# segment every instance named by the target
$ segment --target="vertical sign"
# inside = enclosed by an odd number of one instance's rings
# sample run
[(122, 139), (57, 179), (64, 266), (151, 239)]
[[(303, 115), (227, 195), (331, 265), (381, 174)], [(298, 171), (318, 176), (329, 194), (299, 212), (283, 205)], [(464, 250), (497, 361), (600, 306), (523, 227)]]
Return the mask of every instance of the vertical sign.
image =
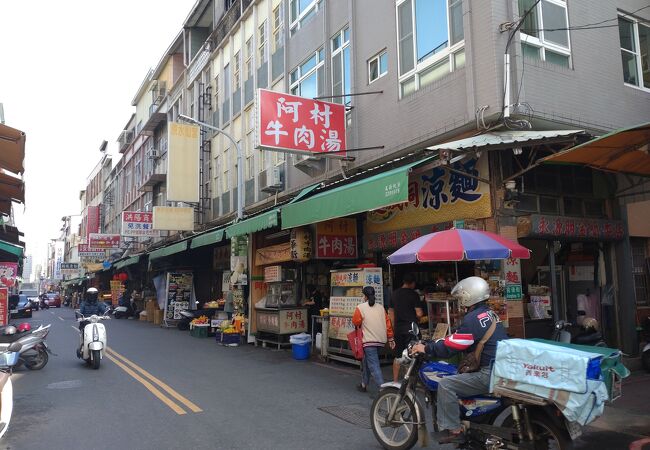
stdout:
[(56, 280), (62, 280), (62, 275), (61, 266), (63, 262), (64, 252), (64, 242), (58, 239), (55, 243), (55, 254), (54, 265), (53, 278)]
[(167, 179), (166, 184), (168, 201), (175, 201), (193, 203), (199, 202), (199, 165), (200, 159), (199, 126), (170, 122), (168, 128), (168, 134)]
[(259, 122), (258, 126), (259, 146), (263, 148), (288, 150), (299, 153), (327, 153), (334, 152), (339, 156), (346, 156), (345, 109), (344, 104), (325, 102), (268, 90), (260, 89), (258, 97), (259, 101)]
[(247, 277), (248, 273), (248, 236), (236, 236), (231, 238), (231, 282), (234, 284), (246, 285), (248, 281)]
[(315, 241), (316, 249), (316, 257), (319, 259), (355, 259), (358, 257), (357, 252), (357, 226), (356, 219), (333, 219), (328, 221), (318, 223), (316, 226), (316, 237)]
[(100, 210), (99, 206), (87, 206), (87, 236), (91, 233), (99, 233), (100, 227)]
[(122, 219), (121, 236), (146, 237), (159, 237), (160, 233), (158, 230), (154, 230), (153, 225), (153, 212), (122, 211)]
[(507, 300), (521, 300), (523, 295), (522, 294), (521, 271), (521, 264), (519, 259), (513, 258), (507, 258), (504, 262), (504, 266), (505, 290), (505, 296)]
[(12, 288), (16, 283), (17, 274), (18, 270), (18, 264), (11, 262), (0, 262), (0, 285), (8, 288)]
[(9, 307), (8, 300), (8, 289), (5, 287), (0, 287), (0, 326), (5, 326), (8, 324), (9, 316), (8, 312)]

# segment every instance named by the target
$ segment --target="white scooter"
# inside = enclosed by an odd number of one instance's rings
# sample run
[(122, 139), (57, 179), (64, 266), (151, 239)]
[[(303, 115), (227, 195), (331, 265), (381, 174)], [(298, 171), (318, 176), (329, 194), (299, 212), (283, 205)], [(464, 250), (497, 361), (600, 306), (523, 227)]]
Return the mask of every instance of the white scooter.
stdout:
[(0, 352), (0, 439), (4, 436), (8, 428), (12, 414), (13, 408), (13, 386), (10, 378), (13, 368), (19, 360), (19, 353), (22, 347), (20, 343), (14, 342), (9, 345), (7, 349)]
[(80, 348), (77, 349), (77, 356), (95, 369), (100, 368), (100, 363), (107, 345), (107, 336), (105, 327), (100, 321), (111, 319), (108, 315), (109, 310), (103, 316), (93, 315), (86, 317), (77, 312), (77, 322), (87, 322), (80, 335)]

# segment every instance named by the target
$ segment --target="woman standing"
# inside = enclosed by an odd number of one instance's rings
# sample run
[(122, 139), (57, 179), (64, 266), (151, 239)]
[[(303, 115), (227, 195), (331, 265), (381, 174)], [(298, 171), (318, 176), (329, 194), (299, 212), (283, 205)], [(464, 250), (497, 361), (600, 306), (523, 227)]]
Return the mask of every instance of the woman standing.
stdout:
[(361, 328), (363, 333), (363, 340), (364, 356), (362, 362), (362, 381), (356, 388), (362, 392), (366, 392), (370, 379), (371, 375), (379, 387), (383, 382), (383, 378), (379, 361), (379, 349), (385, 346), (386, 342), (389, 342), (390, 348), (394, 350), (395, 344), (393, 330), (389, 317), (382, 305), (375, 305), (375, 289), (369, 285), (363, 288), (364, 303), (359, 304), (356, 308), (352, 320), (354, 325)]

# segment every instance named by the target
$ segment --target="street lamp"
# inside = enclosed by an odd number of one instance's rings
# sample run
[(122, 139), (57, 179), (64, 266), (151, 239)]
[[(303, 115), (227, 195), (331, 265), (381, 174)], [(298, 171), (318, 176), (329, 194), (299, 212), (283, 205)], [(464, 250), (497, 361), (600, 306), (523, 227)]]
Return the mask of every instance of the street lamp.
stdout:
[(243, 157), (240, 145), (235, 140), (230, 134), (221, 129), (211, 125), (181, 114), (178, 117), (185, 121), (190, 122), (209, 129), (213, 130), (226, 136), (235, 147), (237, 154), (237, 190), (238, 188), (237, 197), (237, 220), (240, 221), (243, 219), (243, 201), (244, 197), (243, 186)]

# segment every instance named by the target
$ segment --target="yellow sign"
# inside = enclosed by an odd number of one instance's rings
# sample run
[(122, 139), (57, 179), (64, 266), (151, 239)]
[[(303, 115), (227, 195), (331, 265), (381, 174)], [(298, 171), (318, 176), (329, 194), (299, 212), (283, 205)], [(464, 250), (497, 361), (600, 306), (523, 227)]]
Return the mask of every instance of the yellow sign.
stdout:
[(199, 202), (199, 171), (200, 157), (199, 126), (170, 122), (168, 129), (167, 181), (166, 185), (168, 201), (179, 201), (193, 203)]
[(291, 261), (291, 250), (290, 243), (287, 242), (257, 249), (256, 252), (254, 262), (255, 266), (261, 266), (265, 265)]
[(480, 158), (455, 163), (450, 166), (454, 172), (441, 167), (435, 167), (409, 175), (409, 202), (367, 212), (366, 233), (379, 233), (463, 219), (477, 219), (491, 217), (492, 214), (489, 185), (465, 174), (487, 179), (489, 175), (488, 160), (486, 154)]

